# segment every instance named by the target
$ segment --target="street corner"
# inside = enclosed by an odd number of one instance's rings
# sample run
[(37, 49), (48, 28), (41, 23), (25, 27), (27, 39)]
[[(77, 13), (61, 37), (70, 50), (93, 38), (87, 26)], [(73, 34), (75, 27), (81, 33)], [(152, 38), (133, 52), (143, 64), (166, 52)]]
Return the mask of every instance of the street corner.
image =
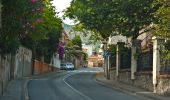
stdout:
[(104, 76), (104, 72), (96, 72), (96, 73), (95, 77), (98, 78), (96, 77), (100, 77)]
[(98, 83), (104, 85), (108, 85), (110, 83), (108, 81), (110, 80), (107, 80), (104, 76), (104, 72), (97, 72), (94, 77), (94, 80)]

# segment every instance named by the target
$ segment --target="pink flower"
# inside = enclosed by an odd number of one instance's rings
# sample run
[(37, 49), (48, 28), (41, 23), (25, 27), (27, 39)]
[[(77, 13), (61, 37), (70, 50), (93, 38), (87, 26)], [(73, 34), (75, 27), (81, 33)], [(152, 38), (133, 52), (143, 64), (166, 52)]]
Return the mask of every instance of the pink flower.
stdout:
[(40, 8), (35, 9), (38, 11), (39, 11), (42, 9)]
[(32, 9), (32, 12), (35, 12), (35, 9)]
[(33, 25), (30, 26), (32, 27), (30, 28), (35, 29), (35, 26)]
[(41, 8), (37, 8), (36, 11), (38, 12), (42, 12), (43, 10), (42, 6)]
[(35, 21), (38, 23), (42, 23), (43, 21), (43, 19), (41, 18), (39, 18)]
[(35, 3), (39, 0), (31, 0), (32, 3)]

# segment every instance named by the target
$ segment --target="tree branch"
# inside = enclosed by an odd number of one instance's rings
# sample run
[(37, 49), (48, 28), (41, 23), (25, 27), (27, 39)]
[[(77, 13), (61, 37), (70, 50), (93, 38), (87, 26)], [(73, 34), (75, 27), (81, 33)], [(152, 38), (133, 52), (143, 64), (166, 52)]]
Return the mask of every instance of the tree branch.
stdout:
[(139, 33), (138, 36), (144, 33), (151, 31), (151, 29), (145, 29), (145, 30)]

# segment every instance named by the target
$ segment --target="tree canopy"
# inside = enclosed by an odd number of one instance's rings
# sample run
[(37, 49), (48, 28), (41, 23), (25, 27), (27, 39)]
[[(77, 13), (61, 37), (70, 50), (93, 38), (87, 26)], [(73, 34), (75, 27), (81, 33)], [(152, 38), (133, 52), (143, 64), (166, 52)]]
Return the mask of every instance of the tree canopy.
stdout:
[(62, 26), (62, 22), (56, 14), (54, 5), (53, 7), (52, 5), (51, 0), (2, 0), (2, 6), (3, 4), (2, 11), (2, 29), (0, 33), (0, 52), (1, 54), (15, 52), (19, 45), (21, 45), (25, 46), (29, 48), (33, 51), (35, 51), (37, 56), (44, 56), (42, 55), (48, 56), (47, 59), (51, 57), (53, 53), (57, 51), (57, 44), (61, 35), (61, 31), (63, 30)]
[(156, 3), (161, 3), (162, 5), (156, 13), (157, 17), (158, 15), (159, 21), (155, 26), (155, 32), (154, 30), (155, 35), (158, 35), (168, 39), (170, 39), (170, 1), (166, 0), (156, 0)]
[(156, 19), (155, 12), (159, 9), (160, 5), (159, 3), (154, 5), (153, 4), (155, 0), (73, 0), (70, 7), (66, 10), (65, 16), (78, 20), (84, 27), (85, 28), (93, 31), (100, 34), (103, 39), (104, 39), (108, 38), (111, 34), (115, 33), (122, 34), (126, 36), (131, 36), (135, 39), (141, 34), (144, 32), (139, 33), (141, 30), (146, 28), (156, 21), (158, 21)]

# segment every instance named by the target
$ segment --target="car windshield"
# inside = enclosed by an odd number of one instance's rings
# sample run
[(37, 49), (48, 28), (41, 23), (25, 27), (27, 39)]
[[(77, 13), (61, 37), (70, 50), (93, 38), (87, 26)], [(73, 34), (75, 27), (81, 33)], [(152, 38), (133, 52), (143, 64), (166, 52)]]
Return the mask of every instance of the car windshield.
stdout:
[(70, 63), (68, 64), (66, 65), (74, 65)]
[(66, 64), (61, 64), (61, 66), (66, 66)]

